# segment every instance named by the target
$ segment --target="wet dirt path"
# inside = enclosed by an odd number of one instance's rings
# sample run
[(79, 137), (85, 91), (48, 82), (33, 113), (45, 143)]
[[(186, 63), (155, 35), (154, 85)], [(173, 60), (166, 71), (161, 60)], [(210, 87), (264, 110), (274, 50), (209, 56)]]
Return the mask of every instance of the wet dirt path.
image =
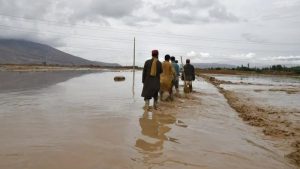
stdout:
[(126, 82), (112, 83), (112, 78), (121, 73), (107, 72), (80, 76), (42, 89), (10, 93), (0, 93), (0, 168), (11, 169), (94, 169), (103, 168), (118, 169), (122, 168), (147, 169), (163, 169), (167, 168), (178, 169), (274, 169), (294, 169), (291, 165), (285, 161), (282, 153), (273, 147), (273, 143), (262, 139), (256, 128), (247, 125), (239, 118), (237, 113), (229, 105), (221, 93), (212, 85), (200, 78), (194, 85), (196, 92), (185, 97), (178, 98), (172, 103), (161, 103), (159, 111), (143, 112), (143, 100), (139, 96), (141, 89), (141, 85), (136, 85), (135, 96), (132, 96), (131, 85), (131, 76), (129, 72), (122, 73), (126, 78)]
[[(169, 126), (172, 130), (163, 134), (166, 138), (162, 139), (164, 143), (171, 146), (157, 151), (146, 149), (147, 145), (146, 142), (142, 147), (142, 153), (144, 153), (144, 159), (137, 160), (142, 164), (146, 164), (151, 168), (193, 168), (216, 169), (223, 168), (228, 169), (232, 168), (241, 169), (265, 169), (272, 168), (285, 169), (294, 168), (284, 159), (284, 155), (273, 147), (272, 143), (262, 140), (259, 135), (258, 131), (254, 128), (248, 126), (239, 118), (237, 113), (229, 106), (226, 100), (220, 92), (212, 85), (200, 78), (196, 88), (196, 93), (189, 95), (189, 99), (176, 99), (176, 106), (172, 107), (172, 104), (162, 103), (162, 110), (154, 112), (154, 117), (162, 127)], [(142, 125), (142, 131), (147, 131), (152, 125)], [(166, 120), (165, 125), (163, 119), (172, 119), (165, 116), (173, 115), (175, 119), (170, 121)], [(149, 134), (148, 136), (153, 137)]]

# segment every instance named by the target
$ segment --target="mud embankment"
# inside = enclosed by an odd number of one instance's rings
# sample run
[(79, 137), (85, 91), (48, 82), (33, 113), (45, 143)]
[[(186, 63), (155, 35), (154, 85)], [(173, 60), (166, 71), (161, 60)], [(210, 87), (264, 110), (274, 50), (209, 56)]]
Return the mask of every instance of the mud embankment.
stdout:
[[(200, 76), (218, 88), (219, 92), (223, 94), (227, 100), (230, 106), (236, 110), (241, 118), (251, 126), (261, 127), (264, 134), (275, 139), (279, 141), (282, 147), (286, 147), (285, 156), (293, 163), (300, 167), (300, 123), (294, 123), (288, 118), (288, 114), (291, 113), (299, 114), (299, 112), (291, 112), (287, 111), (287, 110), (269, 107), (263, 107), (248, 99), (239, 95), (239, 94), (233, 91), (226, 90), (219, 85), (224, 84), (233, 84), (232, 82), (224, 81), (216, 79), (216, 78), (201, 74)], [(294, 93), (299, 91), (285, 91), (289, 94)]]

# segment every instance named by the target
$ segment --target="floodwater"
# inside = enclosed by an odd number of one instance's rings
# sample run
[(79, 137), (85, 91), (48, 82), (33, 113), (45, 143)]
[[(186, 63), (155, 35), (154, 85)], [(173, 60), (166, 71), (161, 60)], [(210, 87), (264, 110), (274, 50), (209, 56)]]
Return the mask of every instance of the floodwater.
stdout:
[(241, 116), (249, 125), (260, 126), (263, 132), (268, 140), (274, 140), (274, 146), (281, 150), (292, 161), (300, 166), (300, 147), (295, 145), (300, 144), (300, 109), (299, 105), (300, 97), (300, 77), (268, 76), (259, 76), (243, 75), (239, 76), (217, 75), (213, 75), (216, 79), (221, 80), (220, 90), (225, 93), (229, 103), (238, 110)]
[(286, 86), (300, 86), (300, 77), (298, 76), (280, 76), (262, 75), (214, 75), (212, 76), (220, 80), (230, 81), (234, 83), (239, 83), (239, 82), (256, 84), (265, 85), (274, 85), (281, 86), (279, 85)]
[[(193, 99), (180, 99), (181, 107), (177, 109), (172, 109), (173, 112), (143, 112), (143, 100), (140, 96), (142, 87), (141, 80), (141, 72), (137, 72), (134, 90), (132, 84), (132, 73), (128, 72), (70, 73), (49, 73), (43, 74), (39, 73), (21, 74), (2, 72), (0, 76), (1, 85), (0, 96), (0, 168), (7, 169), (116, 169), (139, 169), (163, 169), (167, 168), (178, 169), (188, 168), (211, 169), (287, 169), (294, 168), (285, 159), (283, 153), (275, 148), (272, 143), (261, 138), (257, 129), (244, 124), (237, 114), (227, 103), (222, 94), (212, 85), (199, 78), (193, 87), (197, 92), (192, 94)], [(114, 82), (113, 78), (117, 75), (124, 75), (127, 79), (123, 82)]]
[(243, 97), (247, 97), (247, 98), (252, 100), (256, 103), (262, 106), (269, 106), (294, 112), (300, 112), (299, 101), (300, 103), (300, 77), (298, 76), (293, 77), (285, 76), (262, 76), (240, 75), (214, 75), (214, 77), (221, 80), (229, 81), (235, 84), (222, 84), (221, 86), (228, 90), (233, 91), (237, 93)]

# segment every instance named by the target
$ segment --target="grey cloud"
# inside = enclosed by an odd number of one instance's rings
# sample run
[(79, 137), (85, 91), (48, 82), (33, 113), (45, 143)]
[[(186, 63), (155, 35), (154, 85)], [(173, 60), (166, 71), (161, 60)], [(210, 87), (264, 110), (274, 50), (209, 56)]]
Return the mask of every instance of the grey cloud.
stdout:
[(165, 5), (167, 6), (154, 5), (153, 8), (156, 13), (160, 16), (166, 18), (175, 23), (182, 24), (198, 23), (219, 22), (235, 22), (239, 21), (238, 17), (237, 17), (233, 14), (227, 11), (227, 9), (221, 4), (218, 1), (214, 0), (200, 0), (196, 1), (188, 0), (176, 0), (173, 4)]
[(66, 43), (62, 40), (63, 39), (59, 37), (47, 36), (42, 36), (35, 33), (21, 32), (9, 32), (5, 34), (0, 34), (0, 39), (17, 39), (31, 41), (35, 42), (49, 45), (53, 47), (62, 47), (66, 46)]
[(52, 33), (47, 33), (47, 29), (45, 32), (43, 28), (39, 26), (38, 22), (36, 22), (33, 20), (27, 20), (30, 22), (21, 22), (18, 18), (17, 20), (11, 19), (9, 18), (11, 17), (4, 16), (0, 16), (0, 38), (3, 39), (19, 39), (38, 42), (48, 44), (55, 47), (60, 47), (66, 45), (63, 41), (63, 37), (58, 35), (50, 34)]
[(62, 8), (67, 11), (69, 11), (70, 16), (69, 17), (70, 21), (75, 22), (79, 22), (86, 21), (105, 23), (107, 26), (107, 18), (120, 19), (124, 17), (131, 16), (133, 12), (141, 7), (142, 3), (142, 1), (138, 0), (121, 0), (123, 1), (115, 0), (101, 0), (79, 1), (68, 1), (64, 0), (64, 1), (57, 4), (58, 8)]
[(156, 24), (157, 23), (161, 21), (161, 19), (159, 18), (148, 18), (145, 16), (127, 16), (123, 18), (122, 19), (122, 20), (126, 25), (136, 27), (155, 26)]
[(250, 42), (256, 42), (261, 43), (268, 42), (266, 40), (262, 38), (257, 35), (256, 35), (249, 33), (243, 33), (241, 36), (246, 40)]
[(0, 0), (0, 20), (1, 24), (17, 28), (17, 29), (28, 28), (37, 33), (28, 33), (11, 31), (7, 35), (7, 31), (0, 33), (1, 38), (17, 38), (27, 40), (31, 40), (39, 42), (46, 42), (56, 47), (64, 45), (63, 40), (64, 36), (59, 37), (54, 35), (48, 37), (45, 37), (38, 34), (47, 28), (40, 28), (40, 23), (44, 24), (46, 20), (54, 21), (54, 23), (59, 25), (60, 22), (68, 22), (76, 26), (77, 23), (82, 22), (91, 22), (96, 23), (99, 25), (109, 25), (109, 18), (122, 20), (125, 17), (131, 16), (134, 11), (142, 5), (142, 1), (138, 0), (121, 0), (123, 1), (115, 0), (71, 0), (73, 1), (65, 0), (59, 0), (55, 1), (51, 0), (42, 0), (38, 1), (32, 0)]
[(300, 61), (300, 58), (291, 58), (283, 60), (284, 61)]
[[(291, 55), (299, 56), (299, 24), (290, 22), (298, 22), (296, 17), (299, 13), (299, 6), (283, 8), (279, 10), (274, 8), (271, 1), (263, 2), (259, 0), (247, 1), (195, 0), (0, 0), (0, 13), (15, 16), (23, 17), (32, 19), (25, 21), (19, 18), (7, 17), (0, 16), (0, 24), (12, 27), (0, 29), (0, 38), (9, 38), (29, 40), (49, 44), (55, 47), (68, 46), (72, 47), (76, 43), (83, 48), (90, 46), (117, 48), (126, 48), (129, 44), (118, 42), (118, 43), (107, 41), (90, 41), (89, 38), (70, 38), (71, 35), (81, 34), (90, 37), (104, 37), (119, 39), (128, 38), (130, 35), (123, 33), (119, 33), (112, 28), (107, 35), (104, 31), (94, 31), (94, 27), (101, 25), (112, 25), (119, 29), (126, 28), (148, 32), (150, 30), (154, 32), (169, 32), (168, 28), (172, 26), (172, 33), (177, 34), (193, 34), (198, 37), (202, 36), (216, 40), (207, 41), (199, 38), (203, 44), (204, 48), (212, 46), (220, 46), (220, 50), (217, 48), (203, 52), (211, 53), (210, 61), (216, 59), (221, 62), (234, 62), (243, 64), (251, 60), (264, 63), (296, 62), (299, 63), (299, 57), (274, 58), (269, 56)], [(155, 39), (151, 34), (143, 34), (147, 39), (153, 39), (146, 42), (139, 47), (142, 50), (146, 50), (146, 47), (158, 47), (160, 42), (165, 43), (166, 40), (172, 39), (168, 36)], [(102, 60), (102, 55), (112, 54), (104, 51), (83, 49), (82, 56), (87, 58), (94, 54), (100, 57), (96, 59)], [(186, 45), (178, 45), (178, 51), (186, 51), (197, 50), (194, 43), (187, 39), (186, 42), (179, 42)], [(231, 55), (240, 51), (241, 48), (245, 52), (252, 51), (257, 53), (254, 59), (249, 59), (252, 55), (244, 55), (248, 57), (230, 57)], [(269, 45), (253, 45), (245, 46), (249, 43), (243, 43), (239, 44), (230, 42), (240, 41), (242, 38), (251, 42), (265, 42)], [(260, 22), (263, 16), (271, 15), (276, 14), (275, 16), (276, 22), (271, 21), (267, 22)], [(164, 50), (173, 49), (177, 45), (167, 44), (165, 46), (161, 45)], [(282, 45), (278, 42), (289, 43), (294, 43), (297, 45)], [(248, 23), (242, 23), (242, 18), (249, 18)], [(259, 22), (251, 20), (252, 17), (258, 17)], [(41, 22), (38, 20), (50, 20), (56, 22)], [(61, 33), (60, 35), (51, 34), (50, 31)], [(14, 28), (25, 31), (15, 31), (8, 29)], [(263, 8), (260, 10), (254, 10), (259, 6)], [(207, 24), (200, 28), (198, 24)], [(32, 30), (33, 33), (27, 33), (26, 30)], [(223, 39), (228, 39), (228, 43), (224, 43)], [(60, 23), (64, 23), (67, 27), (61, 26)], [(281, 15), (287, 19), (276, 17)], [(73, 48), (69, 52), (77, 52)], [(237, 23), (228, 25), (225, 23)], [(174, 39), (179, 40), (175, 35)], [(223, 53), (229, 56), (222, 56)], [(209, 24), (211, 23), (221, 23), (219, 24)], [(157, 44), (152, 42), (157, 40)], [(125, 58), (123, 62), (128, 62)], [(237, 34), (241, 36), (236, 38)], [(113, 51), (114, 54), (119, 51)], [(108, 31), (110, 27), (106, 27)], [(138, 62), (142, 62), (140, 58)], [(91, 27), (91, 32), (88, 27)]]
[(78, 22), (91, 21), (98, 22), (100, 21), (104, 23), (107, 17), (112, 18), (119, 19), (126, 16), (130, 16), (135, 10), (139, 9), (142, 5), (142, 1), (138, 0), (84, 0), (71, 0), (73, 1), (65, 0), (54, 1), (52, 0), (43, 0), (39, 1), (29, 0), (26, 1), (22, 0), (0, 0), (0, 10), (2, 14), (17, 16), (21, 17), (36, 18), (43, 19), (46, 15), (55, 16), (59, 20), (68, 20), (74, 22)]
[(263, 21), (282, 20), (297, 19), (298, 18), (300, 13), (299, 14), (300, 1), (298, 0), (286, 0), (284, 1), (274, 1), (273, 3), (275, 10), (273, 10), (266, 12), (267, 13), (263, 15), (259, 18)]
[(142, 3), (140, 0), (99, 0), (95, 0), (90, 4), (90, 8), (87, 10), (93, 11), (93, 13), (102, 15), (103, 16), (111, 17), (116, 18), (120, 18), (132, 14), (132, 12), (140, 7)]
[(217, 5), (215, 6), (211, 9), (209, 11), (209, 15), (213, 18), (219, 21), (228, 22), (235, 22), (239, 21), (239, 18), (232, 14), (233, 13), (228, 12), (226, 8), (224, 6), (220, 5)]
[(49, 7), (54, 3), (52, 0), (34, 1), (30, 2), (22, 0), (0, 0), (0, 10), (2, 14), (6, 14), (11, 15), (26, 17), (35, 18), (40, 18), (47, 14), (48, 13), (50, 9)]
[(272, 58), (275, 60), (284, 61), (300, 61), (300, 56), (280, 56)]

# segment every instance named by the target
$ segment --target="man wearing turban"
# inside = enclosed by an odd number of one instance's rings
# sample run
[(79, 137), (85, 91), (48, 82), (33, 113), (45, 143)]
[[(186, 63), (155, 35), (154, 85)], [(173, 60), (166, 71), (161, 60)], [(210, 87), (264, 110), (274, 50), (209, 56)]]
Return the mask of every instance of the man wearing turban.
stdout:
[(143, 85), (142, 98), (143, 96), (145, 101), (145, 105), (144, 107), (146, 111), (147, 109), (148, 111), (151, 98), (155, 99), (154, 100), (153, 108), (157, 109), (158, 101), (158, 93), (160, 89), (160, 75), (162, 72), (162, 66), (161, 62), (158, 59), (159, 54), (158, 50), (153, 50), (152, 53), (152, 59), (147, 60), (144, 65), (142, 79)]

